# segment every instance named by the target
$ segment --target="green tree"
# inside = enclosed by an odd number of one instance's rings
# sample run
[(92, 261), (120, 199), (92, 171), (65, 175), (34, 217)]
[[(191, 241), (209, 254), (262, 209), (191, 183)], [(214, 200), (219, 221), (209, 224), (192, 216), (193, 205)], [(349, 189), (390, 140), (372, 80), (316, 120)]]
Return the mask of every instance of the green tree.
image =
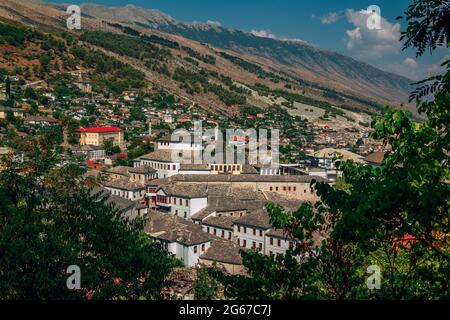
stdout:
[[(250, 277), (228, 276), (216, 271), (212, 272), (225, 286), (225, 293), (230, 297), (246, 299), (312, 298), (317, 299), (450, 299), (450, 249), (448, 236), (450, 232), (450, 168), (449, 164), (450, 128), (450, 82), (449, 61), (443, 63), (447, 68), (446, 74), (435, 78), (434, 90), (419, 88), (415, 95), (419, 112), (427, 114), (423, 123), (412, 122), (410, 113), (388, 109), (386, 114), (375, 119), (372, 124), (373, 130), (372, 137), (390, 147), (380, 167), (359, 165), (349, 161), (338, 164), (343, 173), (345, 184), (341, 189), (320, 182), (312, 183), (321, 200), (314, 204), (306, 203), (294, 212), (286, 212), (280, 207), (268, 205), (267, 210), (275, 227), (284, 231), (294, 247), (281, 257), (265, 257), (255, 252), (242, 252), (243, 262), (249, 271)], [(428, 47), (431, 51), (440, 46), (449, 47), (449, 18), (448, 1), (415, 0), (406, 13), (409, 28), (403, 34), (405, 48), (415, 47), (420, 57)], [(369, 290), (365, 283), (367, 268), (371, 264), (381, 268), (382, 286), (380, 290)], [(434, 99), (420, 99), (428, 92), (434, 92)]]
[[(7, 168), (0, 173), (0, 299), (29, 299), (36, 300), (59, 299), (159, 299), (161, 290), (166, 285), (165, 278), (172, 268), (180, 265), (163, 248), (149, 240), (142, 230), (145, 221), (141, 219), (129, 220), (87, 188), (93, 182), (82, 177), (81, 168), (72, 165), (56, 166), (60, 161), (61, 156), (52, 145), (51, 137), (40, 136), (30, 139), (17, 139), (10, 143), (23, 161), (16, 160), (19, 157), (8, 157), (3, 159), (1, 164)], [(70, 265), (78, 265), (81, 271), (81, 290), (69, 290), (66, 285), (68, 275), (66, 271)]]
[(208, 269), (204, 268), (197, 269), (197, 278), (194, 284), (195, 300), (211, 300), (215, 298), (217, 294), (218, 290), (219, 283), (212, 277), (208, 273)]

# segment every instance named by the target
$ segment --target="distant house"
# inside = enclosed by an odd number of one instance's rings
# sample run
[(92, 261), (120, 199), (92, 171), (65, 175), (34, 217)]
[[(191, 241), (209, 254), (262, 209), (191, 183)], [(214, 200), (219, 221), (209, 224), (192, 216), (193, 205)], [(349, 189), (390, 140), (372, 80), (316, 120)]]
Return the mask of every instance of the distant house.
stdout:
[(24, 110), (16, 108), (13, 108), (0, 106), (0, 119), (6, 119), (8, 113), (10, 113), (15, 117), (17, 117), (22, 118), (24, 115)]
[(177, 258), (183, 261), (184, 265), (188, 267), (196, 266), (199, 262), (200, 256), (206, 253), (215, 238), (211, 235), (203, 231), (201, 227), (192, 222), (173, 215), (165, 215), (151, 210), (148, 215), (150, 219), (144, 229), (144, 230), (149, 236), (152, 239), (163, 244), (167, 250)]
[(24, 119), (24, 123), (29, 125), (38, 126), (47, 126), (54, 125), (59, 123), (59, 120), (50, 117), (42, 116), (36, 115), (38, 116), (29, 116)]
[(72, 147), (71, 149), (74, 154), (83, 156), (85, 159), (98, 161), (99, 160), (104, 160), (106, 155), (105, 152), (104, 148), (100, 147), (101, 146), (88, 145), (84, 145), (79, 147), (77, 146)]
[(385, 156), (385, 152), (383, 151), (378, 151), (371, 154), (370, 154), (364, 158), (364, 161), (374, 166), (380, 166), (383, 161)]

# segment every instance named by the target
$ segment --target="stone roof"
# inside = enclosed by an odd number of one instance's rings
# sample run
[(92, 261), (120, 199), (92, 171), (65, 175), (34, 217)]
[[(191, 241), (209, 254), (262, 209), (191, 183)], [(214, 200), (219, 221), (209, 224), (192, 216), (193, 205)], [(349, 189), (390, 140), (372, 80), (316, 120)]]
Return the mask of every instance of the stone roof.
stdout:
[(137, 158), (133, 161), (147, 160), (151, 161), (170, 162), (172, 163), (172, 151), (170, 150), (157, 150), (155, 151)]
[(113, 167), (105, 171), (109, 174), (116, 174), (126, 176), (128, 177), (129, 175), (129, 169), (131, 169), (131, 167), (123, 166), (115, 166), (117, 167)]
[(164, 185), (160, 186), (160, 190), (161, 188), (167, 195), (171, 196), (175, 196), (187, 198), (203, 198), (207, 197), (207, 186), (203, 185), (185, 185), (171, 184), (167, 184), (169, 185)]
[(248, 164), (243, 164), (242, 167), (242, 174), (258, 174), (258, 173), (257, 169), (253, 166)]
[(247, 174), (233, 175), (193, 175), (180, 174), (169, 177), (169, 181), (192, 182), (267, 182), (290, 183), (311, 183), (312, 179), (321, 182), (326, 182), (329, 181), (321, 177), (315, 176), (306, 176), (308, 175), (300, 176), (272, 175)]
[(180, 171), (210, 171), (209, 166), (206, 164), (189, 164), (181, 163), (180, 166)]
[(213, 241), (211, 245), (208, 249), (204, 254), (200, 256), (201, 259), (220, 262), (225, 263), (237, 265), (242, 265), (242, 258), (240, 254), (241, 249), (239, 245), (238, 245), (232, 241), (228, 241), (219, 239)]
[(271, 228), (270, 218), (266, 211), (263, 209), (258, 209), (256, 210), (248, 213), (244, 216), (234, 221), (234, 224), (240, 225), (244, 225), (252, 227), (262, 228), (263, 229), (267, 229)]
[(145, 189), (145, 186), (143, 184), (136, 182), (132, 182), (128, 180), (130, 179), (124, 178), (122, 179), (117, 179), (108, 181), (104, 183), (104, 186), (107, 187), (124, 190), (133, 191), (138, 190)]
[(128, 171), (129, 173), (142, 174), (150, 174), (155, 173), (158, 171), (153, 168), (148, 166), (138, 166), (140, 167), (129, 168)]
[(318, 158), (327, 158), (331, 159), (337, 157), (342, 157), (342, 161), (352, 160), (357, 163), (361, 163), (365, 161), (363, 161), (361, 156), (357, 154), (347, 150), (341, 149), (325, 148), (314, 153), (314, 156)]
[(202, 224), (209, 226), (217, 227), (226, 229), (231, 230), (233, 229), (233, 222), (239, 219), (239, 217), (233, 216), (212, 216), (203, 220)]
[(149, 210), (149, 220), (143, 230), (152, 237), (158, 239), (171, 242), (176, 242), (190, 246), (209, 242), (216, 238), (216, 237), (203, 231), (201, 226), (197, 225), (192, 222), (174, 215), (164, 214), (151, 210)]
[(106, 204), (111, 204), (117, 209), (121, 212), (125, 212), (129, 210), (132, 210), (136, 205), (136, 203), (131, 200), (115, 195), (110, 195), (106, 201)]
[(43, 116), (36, 115), (34, 116), (30, 116), (26, 117), (24, 121), (27, 122), (42, 122), (55, 123), (59, 123), (59, 120), (58, 120), (54, 118)]

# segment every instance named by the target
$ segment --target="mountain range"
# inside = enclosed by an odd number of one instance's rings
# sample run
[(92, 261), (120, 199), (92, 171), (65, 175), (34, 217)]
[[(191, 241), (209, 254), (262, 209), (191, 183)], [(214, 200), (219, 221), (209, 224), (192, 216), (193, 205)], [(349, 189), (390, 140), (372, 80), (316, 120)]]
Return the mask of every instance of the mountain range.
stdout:
[[(166, 63), (170, 71), (184, 64), (194, 68), (188, 61), (192, 60), (200, 68), (229, 77), (240, 86), (249, 87), (257, 85), (288, 94), (301, 95), (305, 100), (314, 99), (338, 106), (344, 105), (364, 111), (379, 111), (383, 104), (389, 104), (395, 107), (404, 106), (414, 112), (415, 107), (407, 103), (411, 80), (395, 74), (383, 71), (368, 64), (332, 51), (321, 50), (301, 41), (282, 40), (260, 37), (248, 32), (223, 27), (214, 23), (200, 23), (180, 21), (160, 11), (129, 5), (121, 7), (110, 7), (92, 4), (81, 4), (82, 28), (79, 34), (91, 29), (129, 36), (140, 34), (168, 40), (163, 44), (174, 51), (174, 60)], [(67, 4), (46, 3), (36, 0), (26, 0), (18, 2), (13, 0), (4, 0), (0, 5), (0, 18), (17, 21), (31, 27), (35, 27), (44, 31), (56, 33), (66, 32)], [(178, 84), (168, 80), (154, 70), (146, 70), (147, 77), (154, 83), (178, 94), (191, 95), (183, 92)], [(201, 93), (192, 100), (200, 104), (212, 104), (211, 97)], [(122, 52), (109, 52), (120, 55), (128, 62), (142, 69), (137, 60), (128, 57)], [(210, 64), (205, 58), (211, 57), (216, 63)], [(257, 104), (257, 99), (250, 98), (250, 102)], [(183, 56), (187, 51), (189, 58)], [(175, 49), (171, 44), (177, 44)]]

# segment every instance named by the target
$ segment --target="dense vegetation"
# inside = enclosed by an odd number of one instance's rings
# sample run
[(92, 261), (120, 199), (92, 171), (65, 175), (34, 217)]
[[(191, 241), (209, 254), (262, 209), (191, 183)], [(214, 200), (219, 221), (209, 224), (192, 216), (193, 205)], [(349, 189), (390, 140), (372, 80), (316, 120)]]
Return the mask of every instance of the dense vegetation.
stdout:
[[(119, 211), (105, 203), (105, 198), (100, 194), (90, 191), (93, 181), (82, 177), (83, 170), (76, 165), (61, 165), (61, 156), (50, 135), (37, 135), (33, 138), (9, 140), (10, 144), (24, 161), (18, 161), (16, 157), (1, 158), (1, 166), (7, 169), (0, 172), (0, 269), (2, 275), (0, 281), (0, 299), (30, 299), (37, 300), (60, 299), (160, 299), (161, 289), (166, 285), (165, 278), (172, 268), (180, 265), (163, 248), (152, 242), (142, 231), (144, 220), (129, 220), (124, 218)], [(81, 290), (69, 290), (66, 283), (69, 276), (66, 272), (70, 265), (79, 266), (81, 273)]]
[[(343, 171), (343, 182), (334, 187), (324, 183), (311, 183), (321, 200), (316, 203), (305, 203), (293, 212), (287, 212), (280, 207), (268, 203), (267, 209), (275, 227), (284, 231), (287, 237), (295, 245), (284, 255), (264, 256), (255, 251), (242, 252), (244, 264), (249, 269), (249, 276), (228, 276), (214, 269), (209, 272), (224, 284), (226, 297), (241, 299), (444, 299), (450, 299), (450, 249), (449, 245), (450, 223), (450, 164), (448, 155), (450, 143), (450, 62), (446, 62), (447, 72), (440, 79), (440, 85), (434, 94), (434, 99), (417, 100), (418, 110), (428, 116), (422, 124), (413, 122), (409, 113), (391, 110), (373, 121), (373, 138), (380, 140), (389, 148), (381, 165), (377, 167), (356, 164), (351, 161), (342, 162), (338, 165)], [(442, 12), (433, 9), (437, 2), (430, 0), (415, 0), (405, 15), (409, 25), (408, 31), (404, 33), (405, 47), (415, 46), (420, 57), (425, 48), (449, 47), (450, 31), (445, 26), (426, 28), (420, 33), (410, 31), (421, 25), (429, 26)], [(377, 275), (375, 269), (379, 270), (380, 287), (376, 288), (369, 286)], [(440, 37), (445, 34), (446, 42), (429, 41)], [(448, 21), (449, 13), (447, 9), (444, 20)]]

